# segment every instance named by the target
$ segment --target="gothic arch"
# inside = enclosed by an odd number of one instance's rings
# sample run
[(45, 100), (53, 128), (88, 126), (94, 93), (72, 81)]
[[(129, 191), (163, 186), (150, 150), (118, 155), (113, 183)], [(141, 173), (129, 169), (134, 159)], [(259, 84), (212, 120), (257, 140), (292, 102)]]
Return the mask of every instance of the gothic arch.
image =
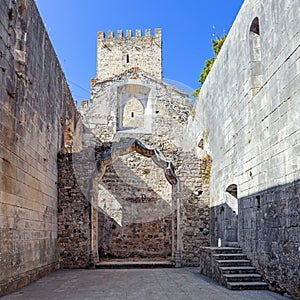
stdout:
[[(114, 144), (109, 150), (96, 160), (95, 168), (90, 177), (88, 183), (88, 192), (87, 194), (91, 203), (91, 246), (90, 263), (93, 267), (99, 258), (98, 255), (98, 203), (97, 198), (94, 192), (97, 188), (98, 181), (105, 175), (106, 167), (112, 164), (121, 156), (134, 152), (134, 151), (146, 157), (151, 158), (155, 164), (164, 170), (165, 177), (172, 187), (172, 257), (177, 267), (180, 267), (180, 240), (179, 242), (180, 234), (180, 216), (178, 195), (179, 191), (179, 179), (175, 172), (175, 168), (172, 162), (166, 159), (162, 153), (158, 148), (152, 148), (144, 144), (137, 139), (126, 139)], [(177, 212), (177, 233), (176, 250), (175, 248), (175, 212)]]

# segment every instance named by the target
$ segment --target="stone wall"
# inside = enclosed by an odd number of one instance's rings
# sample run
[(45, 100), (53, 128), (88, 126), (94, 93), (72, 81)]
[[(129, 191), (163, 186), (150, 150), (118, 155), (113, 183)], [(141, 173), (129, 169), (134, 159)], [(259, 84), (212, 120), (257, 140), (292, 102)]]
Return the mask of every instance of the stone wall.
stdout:
[(133, 67), (138, 67), (149, 73), (153, 78), (162, 79), (162, 30), (156, 27), (154, 36), (149, 28), (145, 31), (145, 35), (142, 36), (141, 30), (137, 30), (134, 37), (131, 30), (127, 30), (125, 35), (120, 29), (115, 37), (113, 31), (109, 31), (107, 37), (103, 31), (98, 32), (97, 55), (97, 79), (104, 81), (114, 77)]
[(121, 157), (108, 168), (105, 174), (99, 183), (98, 199), (101, 212), (99, 218), (99, 245), (101, 252), (104, 256), (111, 255), (119, 257), (164, 257), (171, 256), (172, 236), (172, 189), (170, 184), (166, 180), (163, 169), (154, 164), (151, 159), (136, 153), (131, 154)]
[(60, 153), (58, 157), (58, 174), (59, 178), (58, 185), (58, 214), (58, 247), (60, 266), (62, 268), (85, 268), (89, 266), (90, 254), (90, 241), (91, 237), (90, 218), (90, 204), (89, 200), (84, 193), (84, 187), (83, 182), (87, 179), (94, 167), (93, 163), (89, 164), (86, 158), (91, 152), (87, 149), (86, 151), (71, 153)]
[(200, 258), (200, 249), (201, 247), (210, 245), (210, 231), (211, 221), (209, 201), (210, 197), (209, 189), (210, 171), (210, 159), (207, 155), (200, 159), (194, 156), (192, 152), (189, 152), (180, 154), (180, 165), (178, 174), (180, 174), (181, 184), (181, 191), (180, 195), (181, 203), (181, 221), (182, 243), (182, 261), (184, 266), (199, 266)]
[(277, 291), (284, 293), (287, 291), (295, 297), (299, 298), (300, 286), (300, 281), (299, 276), (300, 272), (299, 255), (299, 233), (300, 211), (299, 207), (300, 195), (300, 180), (291, 183), (274, 187), (239, 199), (240, 214), (239, 218), (240, 238), (243, 247), (251, 256), (251, 258), (260, 273), (263, 274), (265, 279), (272, 284)]
[[(91, 81), (91, 102), (89, 107), (83, 106), (79, 108), (82, 115), (84, 124), (88, 128), (102, 141), (118, 140), (119, 138), (128, 136), (137, 137), (149, 134), (169, 135), (170, 127), (175, 144), (185, 147), (185, 134), (183, 134), (186, 124), (188, 116), (192, 107), (191, 99), (184, 93), (172, 86), (154, 78), (139, 68), (132, 68), (108, 81), (101, 82), (97, 79)], [(142, 127), (138, 126), (134, 128), (123, 128), (121, 122), (125, 107), (132, 97), (137, 98), (143, 106), (144, 110), (144, 121)], [(172, 123), (171, 127), (166, 126)]]
[[(198, 247), (209, 244), (209, 192), (208, 188), (209, 176), (203, 174), (207, 167), (207, 160), (201, 160), (186, 148), (186, 139), (185, 128), (192, 105), (191, 101), (186, 94), (163, 82), (152, 77), (139, 68), (132, 68), (110, 80), (104, 81), (92, 80), (92, 95), (90, 107), (80, 107), (85, 126), (102, 142), (113, 142), (112, 147), (123, 138), (136, 138), (151, 147), (160, 149), (166, 158), (173, 162), (181, 185), (181, 189), (178, 195), (180, 208), (180, 233), (179, 242), (184, 265), (199, 265)], [(100, 197), (99, 204), (103, 211), (109, 212), (111, 216), (100, 214), (99, 219), (99, 239), (101, 250), (104, 255), (112, 254), (116, 256), (165, 256), (170, 254), (171, 238), (171, 221), (172, 205), (171, 186), (166, 182), (161, 169), (157, 168), (149, 159), (134, 153), (121, 158), (108, 168), (98, 187)], [(124, 109), (132, 97), (139, 101), (144, 110), (143, 122), (134, 124), (130, 127), (122, 127), (122, 120)], [(156, 214), (156, 219), (146, 220)]]
[[(299, 213), (295, 205), (299, 200), (298, 182), (300, 175), (299, 145), (300, 137), (300, 83), (299, 79), (300, 33), (297, 24), (299, 17), (299, 3), (294, 1), (254, 1), (246, 0), (231, 29), (211, 72), (202, 88), (194, 110), (194, 118), (191, 117), (188, 129), (195, 146), (202, 140), (204, 150), (209, 152), (212, 159), (210, 188), (212, 205), (215, 209), (211, 219), (216, 219), (213, 234), (212, 245), (216, 245), (219, 237), (224, 244), (234, 241), (232, 237), (236, 236), (245, 253), (251, 258), (278, 291), (286, 291), (299, 298), (299, 264), (300, 228)], [(237, 200), (225, 191), (233, 184), (237, 186)], [(235, 217), (233, 211), (238, 215), (238, 228), (232, 221)], [(229, 232), (236, 231), (235, 235)]]
[(144, 108), (140, 102), (135, 98), (131, 98), (126, 104), (124, 108), (122, 127), (143, 127), (144, 125)]
[(64, 136), (67, 120), (71, 120), (76, 125), (78, 116), (64, 76), (43, 24), (33, 0), (22, 0), (16, 1), (2, 0), (0, 7), (0, 157), (0, 291), (0, 296), (33, 280), (58, 267), (57, 238), (57, 153), (64, 148)]

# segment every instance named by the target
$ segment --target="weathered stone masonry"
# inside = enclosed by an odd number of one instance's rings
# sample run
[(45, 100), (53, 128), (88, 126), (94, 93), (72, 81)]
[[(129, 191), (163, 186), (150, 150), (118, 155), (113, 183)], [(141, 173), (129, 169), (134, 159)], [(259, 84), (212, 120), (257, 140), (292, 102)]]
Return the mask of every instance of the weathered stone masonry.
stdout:
[[(171, 226), (172, 204), (171, 185), (166, 181), (163, 169), (157, 166), (148, 158), (137, 153), (133, 153), (123, 158), (119, 158), (113, 165), (108, 168), (99, 185), (99, 200), (103, 203), (101, 206), (107, 213), (110, 212), (109, 207), (115, 198), (122, 207), (116, 206), (121, 210), (114, 220), (100, 212), (99, 221), (99, 240), (99, 244), (104, 255), (111, 254), (121, 257), (164, 257), (171, 256)], [(109, 191), (111, 196), (106, 196), (104, 200), (101, 195), (105, 190)], [(112, 212), (116, 209), (111, 207)]]
[(66, 121), (71, 119), (73, 124), (77, 123), (79, 117), (59, 63), (36, 7), (34, 1), (28, 0), (11, 1), (3, 0), (0, 6), (0, 153), (0, 288), (0, 296), (24, 285), (58, 268), (57, 233), (57, 153), (64, 148), (64, 134)]
[[(243, 5), (220, 52), (212, 70), (203, 86), (195, 108), (195, 114), (188, 127), (188, 131), (194, 138), (194, 146), (203, 140), (205, 149), (210, 153), (212, 159), (210, 189), (211, 201), (214, 211), (212, 218), (216, 220), (213, 232), (212, 245), (217, 245), (217, 240), (221, 239), (223, 246), (236, 241), (276, 291), (289, 293), (298, 299), (300, 294), (300, 250), (300, 217), (299, 213), (300, 143), (300, 79), (299, 65), (300, 59), (300, 32), (298, 22), (300, 16), (299, 1), (250, 1), (246, 0)], [(236, 186), (237, 198), (232, 195), (232, 186)], [(231, 194), (225, 191), (230, 187)]]
[[(167, 256), (174, 250), (178, 265), (190, 266), (199, 264), (201, 246), (216, 245), (219, 240), (224, 245), (239, 244), (274, 289), (299, 299), (300, 245), (299, 220), (299, 139), (299, 90), (299, 1), (278, 1), (246, 0), (206, 81), (190, 117), (191, 102), (185, 94), (161, 80), (161, 30), (157, 29), (153, 37), (148, 30), (144, 37), (139, 30), (134, 37), (129, 30), (124, 36), (120, 31), (115, 38), (111, 31), (106, 38), (100, 31), (98, 38), (97, 77), (91, 80), (92, 100), (79, 109), (85, 126), (82, 125), (62, 71), (33, 0), (2, 0), (0, 7), (0, 264), (0, 295), (10, 292), (58, 268), (91, 267), (99, 258), (98, 252), (124, 257), (135, 256)], [(135, 152), (119, 157), (108, 166), (104, 174), (94, 174), (100, 158), (128, 139), (137, 139), (144, 144), (161, 150), (167, 160), (174, 164), (179, 184), (171, 187), (160, 169), (150, 159)], [(159, 221), (140, 222), (140, 208), (147, 204)], [(141, 215), (152, 217), (146, 209)], [(91, 175), (95, 176), (91, 187)]]
[[(161, 29), (155, 29), (155, 35), (151, 37), (150, 30), (143, 37), (138, 30), (135, 37), (128, 30), (125, 38), (119, 31), (117, 37), (110, 31), (107, 38), (103, 32), (98, 32), (97, 77), (91, 80), (91, 95), (90, 107), (84, 102), (80, 110), (85, 125), (95, 135), (90, 137), (90, 145), (96, 144), (96, 140), (103, 142), (113, 142), (112, 147), (124, 138), (137, 138), (147, 145), (161, 150), (167, 158), (175, 164), (177, 174), (180, 180), (180, 190), (175, 201), (171, 187), (162, 175), (162, 170), (156, 167), (146, 157), (141, 157), (136, 153), (121, 157), (108, 168), (98, 184), (99, 204), (101, 211), (99, 215), (99, 249), (101, 256), (132, 257), (166, 257), (174, 253), (172, 246), (180, 252), (183, 265), (197, 265), (199, 260), (197, 247), (209, 244), (209, 221), (208, 178), (201, 177), (201, 170), (206, 169), (205, 162), (195, 157), (185, 146), (185, 128), (192, 105), (187, 95), (162, 81), (161, 50)], [(179, 222), (175, 227), (174, 218)], [(179, 206), (179, 216), (175, 211)]]
[[(88, 267), (90, 258), (90, 240), (91, 236), (90, 219), (90, 202), (88, 201), (83, 193), (83, 187), (81, 184), (80, 177), (85, 178), (86, 174), (90, 174), (92, 170), (86, 163), (85, 157), (90, 154), (88, 150), (81, 153), (60, 153), (58, 156), (58, 173), (59, 177), (58, 188), (58, 194), (59, 198), (58, 205), (58, 246), (60, 266), (62, 268), (84, 268)], [(80, 168), (75, 168), (80, 164)], [(84, 161), (83, 165), (79, 162)]]
[[(172, 203), (171, 187), (165, 179), (161, 170), (154, 165), (148, 158), (142, 157), (135, 153), (119, 158), (106, 172), (98, 184), (100, 213), (99, 218), (99, 248), (101, 256), (132, 257), (166, 257), (172, 254), (171, 247), (173, 242), (177, 248), (178, 239), (183, 265), (197, 265), (199, 260), (197, 248), (209, 244), (209, 202), (208, 179), (200, 175), (206, 167), (206, 161), (200, 161), (190, 152), (184, 151), (184, 129), (191, 106), (190, 100), (186, 95), (165, 83), (150, 76), (138, 68), (133, 68), (116, 77), (102, 82), (97, 79), (92, 79), (92, 98), (90, 107), (80, 108), (84, 123), (94, 134), (94, 144), (96, 136), (101, 142), (112, 141), (112, 147), (124, 138), (137, 138), (147, 145), (161, 150), (167, 158), (174, 163), (180, 182), (179, 202), (180, 210), (180, 238), (177, 234), (177, 225), (173, 227), (176, 232), (172, 242), (172, 210), (177, 204)], [(145, 106), (144, 121), (142, 126), (132, 127), (123, 126), (122, 117), (125, 113), (125, 106), (130, 111), (135, 112), (135, 106), (128, 105), (129, 100), (135, 97)]]
[(103, 31), (98, 32), (97, 59), (97, 78), (101, 81), (103, 81), (114, 77), (133, 67), (139, 66), (153, 77), (160, 79), (162, 78), (162, 33), (160, 28), (155, 28), (155, 35), (151, 35), (151, 30), (148, 28), (143, 36), (141, 30), (136, 30), (134, 37), (132, 30), (126, 30), (125, 34), (120, 29), (115, 37), (113, 31), (108, 31), (107, 37)]

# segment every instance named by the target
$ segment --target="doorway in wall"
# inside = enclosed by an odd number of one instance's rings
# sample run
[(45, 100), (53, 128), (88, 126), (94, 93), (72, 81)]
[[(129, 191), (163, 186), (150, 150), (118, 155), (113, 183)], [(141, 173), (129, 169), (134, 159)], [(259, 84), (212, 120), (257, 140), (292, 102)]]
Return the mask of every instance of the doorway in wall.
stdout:
[(93, 200), (98, 209), (98, 217), (92, 219), (94, 223), (94, 244), (93, 248), (98, 247), (98, 253), (100, 260), (113, 258), (118, 259), (136, 260), (145, 259), (170, 260), (174, 257), (176, 242), (175, 224), (176, 202), (174, 190), (178, 182), (171, 162), (165, 159), (157, 149), (150, 149), (137, 142), (133, 148), (130, 144), (121, 146), (122, 150), (117, 149), (113, 155), (113, 159), (108, 159), (104, 170), (100, 171), (99, 176), (95, 178), (93, 186)]

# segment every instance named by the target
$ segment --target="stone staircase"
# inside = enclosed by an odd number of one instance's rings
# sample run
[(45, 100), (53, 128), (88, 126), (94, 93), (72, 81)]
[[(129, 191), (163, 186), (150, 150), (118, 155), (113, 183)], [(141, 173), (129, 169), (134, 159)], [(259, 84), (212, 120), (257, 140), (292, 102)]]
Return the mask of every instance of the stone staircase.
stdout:
[(229, 248), (223, 247), (216, 251), (212, 256), (216, 263), (219, 269), (222, 279), (223, 284), (228, 288), (234, 290), (241, 290), (250, 289), (254, 290), (263, 289), (268, 289), (268, 284), (262, 281), (262, 277), (257, 273), (256, 269), (252, 266), (250, 261), (245, 254), (243, 254), (241, 248)]
[(262, 277), (257, 273), (256, 268), (252, 266), (250, 261), (245, 254), (242, 253), (242, 249), (237, 247), (203, 247), (202, 249), (203, 258), (201, 263), (200, 261), (200, 271), (201, 273), (210, 277), (232, 290), (255, 290), (268, 289), (268, 284), (262, 281)]

